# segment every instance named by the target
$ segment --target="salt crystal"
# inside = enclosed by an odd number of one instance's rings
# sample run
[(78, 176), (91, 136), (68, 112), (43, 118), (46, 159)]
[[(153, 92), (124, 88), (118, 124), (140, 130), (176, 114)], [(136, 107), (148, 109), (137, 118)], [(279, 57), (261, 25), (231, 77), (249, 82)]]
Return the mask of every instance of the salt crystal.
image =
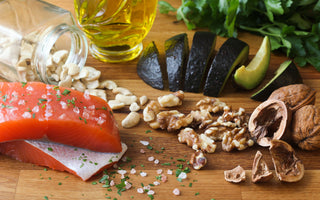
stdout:
[(157, 172), (157, 174), (161, 174), (163, 170), (162, 169), (158, 169)]
[(168, 168), (167, 173), (168, 175), (172, 175), (173, 173), (173, 171), (169, 169)]
[(178, 178), (182, 179), (186, 179), (187, 178), (187, 174), (185, 172), (181, 172), (178, 177)]
[(177, 188), (176, 188), (173, 190), (173, 194), (177, 196), (181, 195), (180, 194), (180, 190)]
[(137, 192), (143, 194), (141, 193), (145, 193), (144, 192), (143, 188), (139, 188), (138, 187)]
[(115, 183), (112, 179), (109, 184), (110, 186), (114, 186), (115, 184)]
[(147, 175), (147, 173), (145, 172), (140, 172), (140, 174), (142, 177), (146, 177)]
[(136, 171), (133, 167), (130, 172), (130, 174), (135, 174), (136, 172)]
[(147, 193), (147, 195), (154, 195), (156, 193), (152, 190), (149, 190)]
[(147, 141), (140, 141), (141, 144), (145, 146), (149, 145), (149, 142)]
[(144, 154), (146, 152), (142, 149), (140, 149), (140, 153)]
[(154, 162), (154, 164), (159, 164), (159, 160), (157, 159), (155, 159)]
[(125, 186), (126, 190), (130, 189), (132, 186), (129, 182), (125, 181)]
[(156, 186), (160, 185), (160, 182), (156, 181), (152, 183)]
[(154, 157), (152, 156), (150, 157), (148, 157), (148, 161), (154, 161)]

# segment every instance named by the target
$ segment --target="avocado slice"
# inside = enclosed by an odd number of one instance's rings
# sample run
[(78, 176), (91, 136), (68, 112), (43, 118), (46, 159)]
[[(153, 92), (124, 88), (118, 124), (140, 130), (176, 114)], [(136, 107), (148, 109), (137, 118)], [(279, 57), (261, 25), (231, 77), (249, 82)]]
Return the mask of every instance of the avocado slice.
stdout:
[(220, 48), (213, 61), (209, 70), (206, 80), (204, 88), (204, 95), (216, 97), (220, 94), (223, 89), (228, 78), (237, 65), (241, 65), (245, 62), (248, 56), (249, 48), (248, 44), (238, 39), (234, 38), (228, 38), (223, 44)]
[(271, 48), (270, 41), (268, 36), (265, 36), (262, 42), (258, 51), (255, 56), (248, 65), (247, 68), (243, 65), (235, 71), (234, 78), (235, 83), (242, 88), (249, 90), (250, 90), (258, 86), (264, 78), (266, 74), (267, 70), (269, 66), (271, 53)]
[(169, 86), (169, 90), (175, 92), (173, 91), (183, 90), (184, 86), (185, 73), (186, 69), (186, 65), (188, 57), (189, 51), (188, 40), (186, 32), (172, 37), (165, 41), (165, 52), (166, 58), (167, 74)]
[(184, 91), (197, 93), (200, 92), (201, 88), (206, 76), (207, 70), (210, 60), (213, 55), (216, 41), (216, 36), (213, 32), (197, 31), (194, 35), (192, 44), (186, 69), (184, 88)]
[(163, 70), (161, 67), (159, 60), (159, 53), (157, 48), (154, 42), (152, 40), (152, 42), (148, 44), (148, 45), (142, 53), (137, 64), (137, 73), (142, 80), (149, 85), (154, 88), (162, 90), (164, 89), (164, 85), (163, 78), (162, 73), (163, 75)]
[(251, 99), (258, 101), (263, 101), (267, 100), (271, 93), (275, 90), (283, 86), (294, 84), (303, 83), (302, 77), (301, 76), (296, 66), (291, 60), (286, 60), (288, 61), (283, 62), (276, 71), (274, 77), (261, 89), (255, 93), (251, 96)]

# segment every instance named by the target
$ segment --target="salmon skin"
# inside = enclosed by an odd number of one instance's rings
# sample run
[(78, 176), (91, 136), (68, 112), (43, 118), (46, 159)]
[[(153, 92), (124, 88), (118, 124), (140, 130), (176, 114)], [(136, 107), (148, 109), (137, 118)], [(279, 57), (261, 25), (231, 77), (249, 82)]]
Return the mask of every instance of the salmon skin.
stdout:
[(122, 149), (118, 126), (113, 116), (112, 111), (106, 101), (98, 97), (67, 88), (49, 85), (39, 82), (30, 82), (26, 83), (14, 82), (0, 82), (0, 143), (4, 142), (20, 140), (37, 140), (44, 139), (54, 142), (87, 149), (100, 152), (121, 152)]
[(48, 167), (55, 170), (62, 171), (66, 171), (79, 177), (85, 181), (89, 179), (96, 174), (100, 173), (105, 169), (112, 166), (114, 163), (118, 162), (126, 151), (128, 147), (122, 142), (122, 151), (119, 153), (113, 153), (95, 152), (90, 150), (68, 146), (66, 145), (49, 142), (36, 140), (27, 140), (23, 141), (21, 140), (19, 141), (14, 141), (10, 142), (0, 143), (0, 153), (11, 157), (23, 162), (26, 162)]

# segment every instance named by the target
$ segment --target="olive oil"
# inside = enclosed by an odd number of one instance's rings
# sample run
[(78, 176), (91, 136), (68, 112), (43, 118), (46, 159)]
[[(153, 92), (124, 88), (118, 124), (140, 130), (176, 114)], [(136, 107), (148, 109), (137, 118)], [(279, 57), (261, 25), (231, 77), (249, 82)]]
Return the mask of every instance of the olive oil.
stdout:
[(103, 61), (114, 62), (119, 62), (131, 60), (138, 56), (142, 49), (142, 41), (151, 28), (156, 14), (157, 0), (75, 0), (75, 9), (77, 18), (80, 25), (90, 41), (90, 50), (93, 56)]

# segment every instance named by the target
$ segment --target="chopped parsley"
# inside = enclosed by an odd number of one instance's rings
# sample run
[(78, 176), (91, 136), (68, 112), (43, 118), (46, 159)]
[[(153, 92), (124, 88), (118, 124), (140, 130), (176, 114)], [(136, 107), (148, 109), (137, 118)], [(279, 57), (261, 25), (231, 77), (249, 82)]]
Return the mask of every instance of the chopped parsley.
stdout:
[(22, 88), (26, 86), (25, 85), (28, 83), (26, 82), (21, 82), (22, 86)]
[(67, 95), (71, 93), (71, 91), (66, 89), (62, 92), (62, 95), (66, 96)]
[(52, 151), (54, 150), (50, 147), (46, 148), (49, 150), (47, 151)]

